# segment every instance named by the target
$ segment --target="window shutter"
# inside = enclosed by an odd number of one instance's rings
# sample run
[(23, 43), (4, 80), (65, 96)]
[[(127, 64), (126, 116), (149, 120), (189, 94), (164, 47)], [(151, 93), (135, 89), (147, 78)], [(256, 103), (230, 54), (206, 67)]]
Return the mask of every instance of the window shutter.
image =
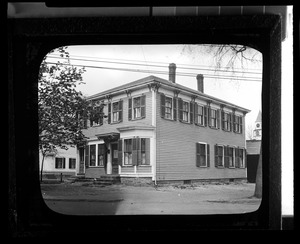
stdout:
[(137, 147), (138, 149), (137, 142), (137, 138), (133, 138), (132, 141), (132, 165), (137, 165), (138, 159), (138, 151)]
[(122, 139), (119, 139), (118, 142), (118, 163), (121, 167), (122, 165), (123, 156), (122, 145)]
[(217, 122), (216, 120), (217, 124), (217, 127), (219, 130), (220, 126), (220, 109), (217, 109), (216, 112)]
[(199, 124), (200, 121), (198, 121), (198, 105), (195, 101), (194, 106), (194, 122), (195, 124)]
[(206, 106), (204, 106), (204, 125), (207, 126), (208, 124), (208, 107)]
[(108, 124), (111, 124), (111, 103), (108, 103)]
[(243, 116), (239, 117), (240, 121), (240, 133), (243, 133)]
[(223, 127), (225, 127), (224, 123), (225, 125), (225, 114), (223, 110), (222, 108), (221, 113), (221, 126), (222, 130), (226, 129)]
[(176, 122), (177, 118), (177, 99), (175, 96), (173, 99), (173, 120), (175, 120)]
[(181, 98), (178, 98), (178, 103), (179, 117), (179, 121), (182, 121), (183, 119), (183, 102)]
[(208, 106), (208, 114), (207, 118), (208, 122), (208, 126), (211, 126), (211, 108), (212, 107)]
[(85, 167), (88, 168), (89, 166), (89, 145), (86, 145), (85, 148)]
[(229, 168), (229, 161), (228, 148), (229, 150), (228, 146), (224, 146), (224, 164), (225, 168)]
[(146, 101), (146, 95), (143, 95), (141, 98), (141, 117), (144, 118), (146, 117), (146, 112), (145, 109), (146, 111), (146, 106), (145, 101), (146, 103), (145, 99)]
[(235, 127), (236, 121), (236, 116), (233, 112), (232, 117), (233, 122), (232, 120), (233, 130), (231, 131), (236, 132), (236, 125)]
[(194, 122), (194, 103), (192, 102), (190, 102), (190, 123), (193, 124)]
[(232, 123), (232, 113), (230, 113), (228, 114), (229, 118), (229, 124), (228, 122), (229, 126), (229, 131), (232, 131), (232, 126), (233, 128)]
[(200, 167), (200, 144), (198, 143), (196, 143), (196, 167)]
[(62, 158), (63, 164), (63, 168), (65, 168), (65, 158)]
[(150, 165), (150, 152), (151, 154), (150, 149), (150, 138), (146, 138), (145, 141), (145, 148), (146, 164), (149, 165)]
[(207, 167), (210, 167), (210, 145), (208, 144), (206, 144), (207, 154)]
[(123, 100), (120, 100), (119, 103), (119, 121), (122, 122), (123, 118)]
[(160, 95), (161, 102), (160, 100), (161, 104), (161, 117), (164, 118), (165, 118), (165, 96), (162, 92)]
[(136, 139), (137, 143), (136, 141), (137, 151), (137, 165), (141, 165), (142, 158), (141, 155), (141, 138), (137, 137)]
[(214, 147), (216, 148), (214, 148), (215, 150), (214, 149), (215, 153), (215, 167), (218, 167), (218, 147), (216, 143)]
[(128, 101), (128, 120), (132, 120), (132, 98), (129, 98)]

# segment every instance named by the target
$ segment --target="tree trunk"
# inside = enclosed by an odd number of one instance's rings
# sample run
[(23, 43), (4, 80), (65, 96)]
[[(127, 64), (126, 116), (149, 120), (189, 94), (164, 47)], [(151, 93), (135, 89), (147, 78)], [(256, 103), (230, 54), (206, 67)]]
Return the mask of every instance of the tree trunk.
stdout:
[(262, 196), (262, 149), (260, 148), (259, 162), (258, 163), (256, 175), (256, 180), (255, 191), (254, 196), (258, 198), (261, 198)]

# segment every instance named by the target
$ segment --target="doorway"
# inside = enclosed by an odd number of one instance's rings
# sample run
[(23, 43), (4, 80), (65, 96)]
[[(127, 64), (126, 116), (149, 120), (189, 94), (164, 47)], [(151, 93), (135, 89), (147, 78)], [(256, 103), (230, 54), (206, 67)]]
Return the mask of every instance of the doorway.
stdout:
[(112, 168), (112, 174), (118, 174), (119, 169), (118, 160), (118, 146), (117, 142), (115, 143), (111, 143), (111, 152)]

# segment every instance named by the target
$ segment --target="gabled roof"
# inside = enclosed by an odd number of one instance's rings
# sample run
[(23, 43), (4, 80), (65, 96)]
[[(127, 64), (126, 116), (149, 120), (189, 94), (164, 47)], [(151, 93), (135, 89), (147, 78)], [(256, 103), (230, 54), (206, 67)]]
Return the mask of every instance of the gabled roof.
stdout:
[(87, 97), (87, 100), (91, 100), (102, 99), (109, 95), (117, 94), (125, 92), (127, 90), (134, 89), (138, 89), (139, 87), (143, 87), (148, 84), (155, 82), (159, 83), (160, 87), (179, 90), (181, 92), (194, 95), (207, 100), (211, 100), (215, 102), (233, 107), (247, 113), (251, 111), (247, 109), (228, 102), (212, 96), (208, 95), (197, 90), (195, 90), (177, 83), (174, 83), (156, 76), (151, 75), (141, 79), (130, 82), (96, 94)]

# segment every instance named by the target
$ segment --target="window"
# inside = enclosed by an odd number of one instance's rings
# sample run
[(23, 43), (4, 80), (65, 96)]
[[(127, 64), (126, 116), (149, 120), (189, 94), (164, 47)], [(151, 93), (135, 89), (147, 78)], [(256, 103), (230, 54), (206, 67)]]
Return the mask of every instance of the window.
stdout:
[(165, 118), (170, 119), (172, 119), (172, 98), (168, 97), (166, 97), (165, 100)]
[(245, 149), (241, 148), (236, 148), (235, 151), (235, 167), (237, 168), (241, 168), (245, 167)]
[(182, 119), (184, 122), (188, 122), (189, 108), (189, 103), (187, 102), (183, 102), (183, 108), (182, 112), (183, 110), (183, 115)]
[(231, 119), (231, 115), (230, 113), (222, 112), (222, 120), (223, 130), (227, 131), (231, 131), (232, 130), (231, 127), (232, 123)]
[(224, 147), (219, 145), (215, 145), (215, 166), (218, 167), (223, 167), (224, 165), (224, 160), (223, 162), (224, 154)]
[(69, 169), (75, 169), (76, 167), (76, 158), (69, 158)]
[(104, 166), (105, 160), (105, 144), (98, 144), (98, 163), (97, 161), (98, 166)]
[(122, 120), (123, 110), (122, 112), (123, 108), (123, 102), (121, 99), (120, 101), (112, 103), (112, 122), (114, 123), (121, 122)]
[(225, 160), (225, 167), (228, 167), (226, 168), (231, 167), (229, 168), (235, 167), (234, 160), (234, 148), (229, 146), (225, 146), (224, 149), (225, 153), (224, 151), (225, 156), (224, 154)]
[(146, 106), (145, 102), (146, 96), (144, 95), (142, 96), (141, 96), (133, 98), (129, 98), (128, 107), (128, 120), (137, 119), (141, 119), (146, 117)]
[(58, 169), (65, 169), (65, 158), (56, 157), (55, 160), (55, 168)]
[(181, 98), (178, 98), (178, 102), (179, 116), (179, 121), (184, 122), (188, 122), (189, 114), (189, 104), (188, 102), (184, 102)]
[(96, 145), (90, 145), (90, 159), (89, 166), (96, 166)]
[(211, 124), (210, 122), (211, 127), (216, 128), (217, 128), (217, 110), (213, 109), (209, 110), (211, 111), (210, 116)]
[(103, 117), (104, 115), (103, 110), (103, 106), (99, 106), (95, 108), (95, 112), (94, 112), (89, 115), (90, 123), (91, 128), (92, 126), (103, 125)]
[(195, 103), (195, 124), (200, 125), (204, 125), (204, 107)]
[(209, 144), (198, 142), (200, 143), (196, 143), (196, 166), (199, 167), (209, 167)]
[(242, 133), (242, 126), (243, 122), (243, 118), (244, 117), (235, 115), (233, 116), (234, 118), (234, 122), (233, 120), (234, 128), (234, 132), (238, 133)]
[(124, 165), (132, 165), (132, 139), (125, 139), (124, 142)]

